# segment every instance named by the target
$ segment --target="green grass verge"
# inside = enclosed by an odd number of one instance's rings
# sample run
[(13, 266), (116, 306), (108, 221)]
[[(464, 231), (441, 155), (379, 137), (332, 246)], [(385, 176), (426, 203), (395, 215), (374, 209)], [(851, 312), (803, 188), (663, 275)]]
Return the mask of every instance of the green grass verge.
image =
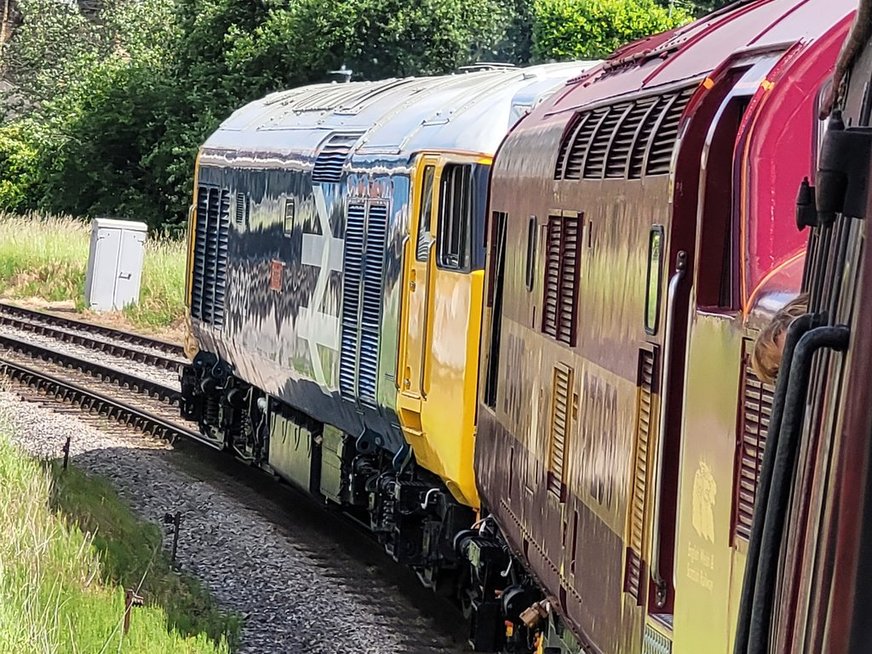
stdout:
[[(0, 572), (0, 654), (24, 653), (175, 652), (194, 654), (226, 654), (238, 642), (240, 618), (220, 612), (205, 590), (192, 578), (174, 573), (160, 548), (160, 528), (135, 519), (107, 482), (74, 469), (63, 471), (56, 463), (43, 466), (25, 456), (0, 432)], [(125, 587), (137, 587), (144, 576), (141, 592), (147, 605), (132, 610), (130, 633), (122, 637)]]
[[(15, 299), (39, 298), (50, 302), (71, 301), (81, 310), (84, 304), (84, 286), (90, 239), (90, 223), (67, 217), (47, 217), (34, 214), (26, 216), (0, 214), (0, 296)], [(185, 244), (183, 240), (158, 237), (149, 237), (146, 247), (139, 304), (125, 308), (124, 316), (133, 326), (156, 329), (178, 327), (184, 322)]]

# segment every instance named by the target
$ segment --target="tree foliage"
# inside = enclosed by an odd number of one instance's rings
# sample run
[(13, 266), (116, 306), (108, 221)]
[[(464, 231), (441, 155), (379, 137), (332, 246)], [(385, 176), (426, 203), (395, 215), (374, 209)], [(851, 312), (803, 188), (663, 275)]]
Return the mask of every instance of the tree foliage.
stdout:
[(145, 220), (154, 226), (181, 225), (190, 199), (194, 158), (199, 145), (233, 109), (270, 91), (330, 79), (330, 72), (345, 64), (357, 79), (450, 72), (467, 63), (493, 60), (515, 62), (601, 56), (624, 42), (687, 20), (685, 11), (669, 11), (649, 0), (564, 0), (200, 0), (105, 0), (82, 7), (67, 0), (18, 0), (19, 25), (3, 53), (4, 73), (23, 105), (6, 100), (0, 131), (0, 210), (40, 209), (86, 216), (111, 215)]
[(652, 0), (534, 0), (533, 54), (540, 59), (603, 58), (623, 44), (688, 22), (692, 16), (682, 9), (667, 9)]

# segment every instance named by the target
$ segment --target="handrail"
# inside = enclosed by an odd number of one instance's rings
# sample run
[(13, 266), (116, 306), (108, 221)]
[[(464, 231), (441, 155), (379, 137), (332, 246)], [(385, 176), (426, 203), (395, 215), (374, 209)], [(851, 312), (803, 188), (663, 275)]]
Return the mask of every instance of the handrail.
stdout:
[(407, 253), (410, 237), (407, 233), (402, 242), (401, 248), (402, 254), (400, 262), (402, 273), (401, 278), (403, 282), (401, 286), (400, 302), (398, 318), (397, 351), (396, 349), (396, 367), (395, 386), (398, 391), (401, 391), (403, 387), (401, 380), (403, 377), (405, 369), (405, 354), (407, 346), (407, 329), (404, 323), (408, 309), (407, 305), (409, 298), (407, 294), (411, 280), (406, 278)]
[(657, 587), (655, 602), (658, 608), (666, 604), (668, 585), (662, 576), (660, 568), (661, 564), (661, 528), (660, 524), (662, 497), (662, 476), (663, 454), (667, 428), (669, 392), (669, 379), (671, 371), (671, 355), (675, 318), (674, 313), (679, 285), (685, 276), (687, 253), (682, 250), (677, 253), (674, 273), (669, 282), (667, 298), (665, 334), (663, 344), (663, 360), (660, 388), (660, 414), (657, 437), (658, 441), (656, 459), (654, 468), (656, 497), (652, 541), (652, 561), (651, 566), (652, 576)]
[(423, 326), (424, 332), (422, 341), (421, 360), (419, 383), (419, 390), (423, 398), (426, 398), (425, 381), (428, 357), (427, 356), (428, 345), (430, 338), (430, 298), (432, 281), (433, 253), (433, 249), (435, 244), (435, 240), (431, 240), (427, 246), (426, 285), (424, 299), (424, 317)]

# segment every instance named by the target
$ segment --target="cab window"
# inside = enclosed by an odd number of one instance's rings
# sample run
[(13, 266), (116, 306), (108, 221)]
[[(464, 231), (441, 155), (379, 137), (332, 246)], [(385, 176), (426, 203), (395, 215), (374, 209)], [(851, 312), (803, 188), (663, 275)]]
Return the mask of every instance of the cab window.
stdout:
[(416, 250), (416, 259), (419, 261), (426, 261), (428, 257), (429, 247), (432, 240), (431, 231), (431, 220), (433, 189), (435, 177), (435, 166), (429, 165), (425, 167), (423, 174), (420, 201), (420, 210), (418, 224), (418, 230)]
[(443, 169), (440, 187), (440, 207), (438, 224), (437, 263), (439, 268), (451, 270), (468, 270), (470, 265), (470, 235), (473, 199), (472, 194), (472, 165), (447, 164)]

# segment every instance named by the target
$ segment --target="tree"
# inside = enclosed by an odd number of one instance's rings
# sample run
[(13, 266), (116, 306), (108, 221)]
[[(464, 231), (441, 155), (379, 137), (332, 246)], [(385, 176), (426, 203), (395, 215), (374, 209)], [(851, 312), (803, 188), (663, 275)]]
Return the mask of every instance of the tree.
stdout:
[(537, 60), (555, 60), (579, 58), (603, 58), (625, 43), (678, 26), (691, 20), (692, 16), (683, 9), (666, 9), (652, 0), (533, 0), (533, 54)]

